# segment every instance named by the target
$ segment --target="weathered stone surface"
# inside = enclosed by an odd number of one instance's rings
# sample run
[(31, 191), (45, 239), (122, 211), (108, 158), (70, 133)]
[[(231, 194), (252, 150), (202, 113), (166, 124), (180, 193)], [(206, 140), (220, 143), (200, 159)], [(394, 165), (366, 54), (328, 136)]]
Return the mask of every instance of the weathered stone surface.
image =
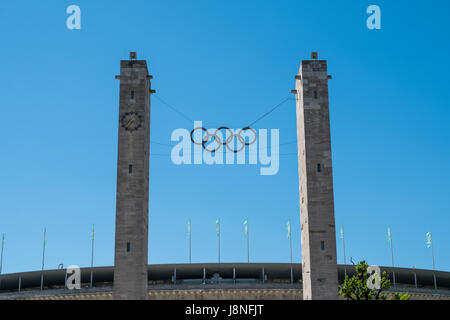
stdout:
[(300, 77), (296, 77), (296, 98), (299, 176), (300, 194), (302, 255), (303, 299), (338, 299), (338, 288), (334, 209), (332, 167), (329, 114), (327, 62), (323, 60), (303, 60), (299, 72)]
[[(117, 179), (116, 218), (114, 288), (114, 299), (147, 299), (148, 228), (149, 163), (150, 115), (150, 93), (151, 85), (146, 62), (142, 60), (121, 60), (120, 87), (118, 156)], [(123, 127), (122, 117), (128, 112), (132, 112), (142, 116), (139, 120), (141, 125), (137, 130), (131, 131)], [(132, 166), (130, 174), (130, 165)]]

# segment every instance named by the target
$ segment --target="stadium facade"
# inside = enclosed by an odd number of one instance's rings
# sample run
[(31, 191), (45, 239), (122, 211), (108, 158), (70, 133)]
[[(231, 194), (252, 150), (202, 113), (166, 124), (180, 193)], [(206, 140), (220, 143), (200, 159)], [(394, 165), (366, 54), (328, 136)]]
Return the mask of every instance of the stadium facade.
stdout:
[[(285, 263), (217, 263), (213, 264), (181, 264), (147, 265), (147, 298), (151, 300), (302, 300), (303, 298), (302, 265)], [(65, 269), (28, 272), (0, 275), (0, 300), (16, 299), (61, 300), (109, 300), (114, 298), (113, 291), (114, 267), (81, 268), (81, 289), (67, 289), (67, 277)], [(450, 272), (415, 269), (381, 267), (381, 271), (386, 271), (392, 280), (395, 271), (396, 284), (386, 291), (387, 296), (400, 292), (410, 292), (411, 299), (422, 300), (450, 300)], [(338, 280), (341, 285), (346, 274), (352, 276), (355, 272), (355, 267), (348, 265), (338, 265)], [(434, 286), (434, 275), (436, 275), (437, 287)], [(93, 277), (92, 286), (90, 281), (91, 273)], [(41, 288), (41, 276), (43, 276), (43, 285)], [(338, 288), (334, 291), (337, 296)]]

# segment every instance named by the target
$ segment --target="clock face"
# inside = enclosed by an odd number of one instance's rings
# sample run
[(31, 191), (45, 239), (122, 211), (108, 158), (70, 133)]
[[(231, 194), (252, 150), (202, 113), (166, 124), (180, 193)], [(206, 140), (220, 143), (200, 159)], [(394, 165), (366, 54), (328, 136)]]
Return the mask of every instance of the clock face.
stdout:
[(134, 131), (138, 130), (141, 126), (142, 122), (142, 117), (136, 112), (127, 112), (122, 116), (121, 121), (121, 125), (125, 130), (130, 131)]

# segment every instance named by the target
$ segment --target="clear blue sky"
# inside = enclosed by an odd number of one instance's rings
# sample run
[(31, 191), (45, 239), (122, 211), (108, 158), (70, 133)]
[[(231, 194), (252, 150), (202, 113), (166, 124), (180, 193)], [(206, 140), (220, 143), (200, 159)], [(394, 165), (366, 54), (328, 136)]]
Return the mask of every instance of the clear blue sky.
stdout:
[[(208, 125), (223, 125), (235, 128), (247, 124), (282, 100), (289, 97), (301, 59), (308, 59), (311, 51), (319, 51), (319, 57), (328, 60), (329, 72), (334, 78), (329, 82), (336, 221), (337, 230), (345, 225), (347, 257), (355, 261), (366, 259), (370, 264), (387, 265), (391, 264), (387, 232), (388, 225), (392, 229), (396, 266), (431, 268), (431, 251), (425, 247), (425, 233), (432, 230), (437, 269), (450, 270), (450, 201), (449, 145), (450, 135), (449, 44), (448, 1), (135, 1), (60, 1), (2, 1), (0, 5), (1, 60), (0, 95), (1, 110), (0, 143), (0, 233), (6, 233), (3, 273), (41, 269), (43, 228), (47, 227), (46, 268), (56, 268), (59, 263), (88, 266), (90, 262), (90, 235), (92, 223), (96, 226), (95, 266), (113, 265), (119, 82), (113, 78), (119, 71), (119, 60), (126, 59), (129, 51), (138, 51), (138, 57), (148, 61), (157, 94), (185, 114)], [(215, 262), (217, 258), (215, 220), (220, 217), (222, 222), (222, 262), (247, 261), (243, 222), (248, 216), (250, 228), (251, 260), (257, 262), (289, 262), (289, 244), (286, 234), (286, 221), (291, 218), (295, 261), (301, 262), (299, 224), (298, 176), (295, 143), (281, 146), (280, 165), (280, 172), (274, 176), (260, 176), (258, 166), (175, 166), (168, 156), (152, 156), (150, 162), (149, 263), (184, 263), (188, 258), (186, 220), (192, 219), (192, 262)], [(184, 119), (153, 98), (151, 114), (151, 141), (169, 143), (173, 129), (193, 127)], [(291, 101), (257, 124), (256, 128), (280, 128), (280, 144), (296, 140), (295, 103)], [(382, 9), (382, 30), (366, 29), (366, 7), (377, 3)], [(82, 30), (66, 29), (66, 8), (71, 4), (80, 5), (82, 14)], [(151, 144), (152, 154), (169, 154), (170, 147)], [(338, 263), (343, 262), (341, 242), (338, 237)]]

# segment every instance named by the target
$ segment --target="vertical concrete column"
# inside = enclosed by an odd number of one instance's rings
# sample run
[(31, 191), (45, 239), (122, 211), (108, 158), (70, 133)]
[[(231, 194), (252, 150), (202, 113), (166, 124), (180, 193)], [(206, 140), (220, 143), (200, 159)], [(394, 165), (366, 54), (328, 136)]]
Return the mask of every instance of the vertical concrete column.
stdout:
[(114, 288), (114, 299), (122, 299), (145, 300), (147, 296), (148, 277), (147, 273), (148, 255), (148, 206), (149, 184), (149, 150), (150, 128), (150, 97), (152, 92), (151, 87), (151, 77), (148, 73), (146, 60), (136, 60), (136, 53), (130, 53), (130, 60), (121, 60), (120, 65), (120, 76), (115, 76), (120, 80), (118, 146), (117, 181), (115, 251)]
[(333, 187), (330, 129), (328, 87), (327, 60), (318, 60), (317, 53), (313, 53), (310, 60), (302, 60), (295, 84), (296, 106), (298, 147), (300, 203), (303, 292), (304, 300), (329, 299), (338, 299), (338, 284), (336, 250)]

